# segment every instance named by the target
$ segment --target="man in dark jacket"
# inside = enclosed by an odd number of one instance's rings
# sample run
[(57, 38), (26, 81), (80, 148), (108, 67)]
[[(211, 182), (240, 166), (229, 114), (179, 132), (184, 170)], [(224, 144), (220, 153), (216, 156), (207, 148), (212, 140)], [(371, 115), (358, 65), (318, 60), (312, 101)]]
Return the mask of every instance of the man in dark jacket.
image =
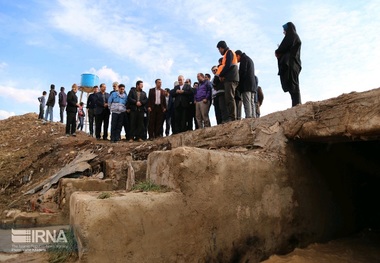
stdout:
[(237, 89), (240, 93), (243, 102), (245, 114), (245, 118), (255, 118), (256, 116), (255, 110), (256, 110), (254, 103), (255, 97), (257, 90), (257, 85), (255, 75), (254, 63), (252, 59), (240, 50), (235, 51), (237, 57), (237, 61), (240, 62), (239, 69), (239, 84)]
[(167, 108), (165, 96), (165, 90), (161, 89), (162, 83), (161, 79), (156, 79), (155, 81), (156, 87), (149, 89), (148, 102), (149, 122), (148, 127), (149, 139), (152, 140), (159, 137), (163, 137), (162, 131), (164, 116), (165, 112)]
[(106, 91), (106, 85), (107, 84), (103, 83), (100, 86), (100, 92), (96, 93), (96, 98), (95, 119), (95, 126), (96, 124), (95, 134), (97, 139), (100, 140), (101, 136), (101, 129), (103, 123), (103, 140), (108, 140), (108, 130), (109, 122), (110, 110), (108, 107), (108, 103), (109, 95)]
[(66, 114), (67, 112), (66, 121), (66, 136), (70, 136), (70, 133), (72, 136), (76, 136), (76, 119), (77, 107), (79, 106), (78, 101), (78, 99), (76, 95), (78, 88), (76, 84), (72, 84), (72, 90), (68, 92), (67, 97), (67, 101)]
[(170, 128), (172, 124), (171, 119), (173, 112), (173, 99), (170, 93), (170, 89), (166, 87), (165, 92), (165, 99), (166, 101), (167, 109), (164, 114), (165, 128), (165, 135), (168, 136), (169, 136), (170, 130)]
[(96, 95), (98, 92), (98, 86), (94, 86), (93, 89), (93, 93), (88, 96), (87, 103), (88, 114), (89, 128), (90, 136), (92, 137), (94, 133), (94, 121), (95, 117), (96, 99), (97, 101)]
[(301, 45), (301, 41), (296, 31), (295, 25), (291, 22), (284, 24), (283, 27), (285, 36), (282, 41), (277, 50), (275, 50), (275, 56), (277, 57), (279, 70), (278, 75), (280, 75), (280, 79), (283, 91), (290, 93), (292, 101), (292, 107), (301, 104), (301, 98), (299, 86), (299, 75), (302, 68), (301, 63), (300, 57)]
[(143, 81), (140, 80), (136, 82), (136, 88), (131, 88), (131, 89), (128, 95), (127, 107), (130, 111), (130, 134), (131, 138), (130, 138), (129, 142), (133, 142), (134, 138), (135, 139), (140, 142), (141, 142), (145, 136), (144, 133), (144, 115), (146, 110), (146, 106), (148, 102), (148, 98), (146, 94), (143, 90)]
[(65, 92), (65, 88), (63, 87), (61, 87), (59, 95), (59, 99), (60, 115), (60, 122), (63, 123), (63, 114), (67, 104), (67, 96)]
[(187, 121), (188, 111), (190, 103), (190, 100), (193, 94), (192, 90), (190, 85), (184, 83), (184, 78), (182, 75), (178, 76), (178, 83), (179, 83), (174, 89), (172, 93), (172, 95), (174, 99), (174, 109), (175, 123), (174, 125), (176, 126), (173, 132), (173, 133), (177, 133), (184, 132), (187, 130)]
[(53, 119), (53, 108), (55, 104), (55, 97), (57, 94), (57, 92), (55, 90), (55, 85), (53, 84), (51, 84), (50, 89), (50, 91), (47, 102), (46, 103), (47, 109), (45, 115), (45, 121), (47, 121), (49, 115), (50, 115), (50, 119), (49, 119), (52, 123)]
[(238, 64), (237, 60), (236, 55), (233, 51), (229, 49), (225, 41), (218, 41), (217, 47), (221, 55), (223, 55), (222, 64), (218, 69), (217, 75), (218, 75), (220, 80), (223, 84), (225, 92), (225, 101), (226, 105), (229, 115), (229, 121), (233, 121), (237, 119), (237, 116), (235, 100), (235, 91), (239, 83)]

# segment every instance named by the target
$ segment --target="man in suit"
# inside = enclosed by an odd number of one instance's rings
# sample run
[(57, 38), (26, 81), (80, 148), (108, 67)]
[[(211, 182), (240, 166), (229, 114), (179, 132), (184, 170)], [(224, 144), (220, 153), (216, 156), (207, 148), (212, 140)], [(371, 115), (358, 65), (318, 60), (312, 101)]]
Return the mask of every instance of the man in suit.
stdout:
[(93, 93), (88, 96), (87, 103), (88, 114), (89, 128), (90, 136), (93, 137), (94, 131), (94, 121), (95, 117), (96, 99), (96, 95), (98, 92), (98, 86), (94, 86), (93, 89)]
[(142, 142), (144, 137), (144, 120), (145, 108), (148, 101), (146, 94), (143, 90), (143, 81), (139, 80), (136, 83), (136, 88), (131, 88), (131, 89), (128, 95), (127, 109), (131, 110), (130, 111), (130, 133), (131, 139), (128, 141), (132, 143), (135, 138), (138, 142)]
[(67, 115), (66, 120), (66, 134), (67, 138), (71, 134), (72, 136), (76, 136), (76, 119), (77, 107), (79, 106), (78, 101), (78, 99), (76, 95), (78, 88), (76, 84), (72, 84), (72, 90), (68, 92), (67, 97), (67, 104), (66, 111)]
[[(170, 130), (170, 128), (172, 124), (173, 105), (174, 104), (173, 99), (173, 98), (170, 93), (170, 89), (166, 87), (165, 92), (165, 98), (167, 107), (165, 112), (164, 115), (165, 127), (165, 135), (168, 136), (169, 136)], [(163, 134), (163, 130), (162, 128), (162, 132)], [(172, 130), (173, 132), (173, 127)]]
[(96, 98), (95, 119), (95, 123), (96, 127), (95, 132), (96, 137), (99, 141), (100, 137), (102, 124), (103, 124), (103, 140), (107, 140), (108, 136), (108, 131), (109, 121), (110, 111), (108, 107), (108, 103), (109, 95), (106, 91), (106, 84), (102, 83), (100, 86), (100, 92), (96, 93)]
[(173, 95), (174, 100), (175, 98), (174, 105), (175, 124), (176, 126), (175, 133), (178, 133), (183, 132), (187, 130), (187, 118), (190, 100), (192, 93), (191, 87), (189, 84), (185, 84), (184, 82), (184, 78), (181, 74), (179, 77), (178, 75), (178, 82), (179, 84), (174, 88)]
[(149, 139), (152, 140), (155, 138), (163, 136), (162, 131), (164, 113), (167, 107), (166, 102), (165, 95), (165, 91), (161, 89), (162, 82), (160, 78), (155, 80), (156, 87), (149, 89), (148, 102), (149, 123), (148, 127)]

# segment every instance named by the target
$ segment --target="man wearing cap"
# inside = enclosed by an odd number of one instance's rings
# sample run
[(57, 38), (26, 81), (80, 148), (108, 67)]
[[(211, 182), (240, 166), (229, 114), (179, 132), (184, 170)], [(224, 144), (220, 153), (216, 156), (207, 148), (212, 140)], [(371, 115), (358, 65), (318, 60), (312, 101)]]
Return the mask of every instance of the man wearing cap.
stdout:
[(218, 69), (217, 74), (224, 87), (225, 101), (229, 116), (229, 120), (227, 121), (232, 121), (236, 120), (237, 116), (235, 100), (235, 92), (239, 82), (238, 64), (236, 55), (233, 51), (229, 49), (225, 41), (218, 41), (217, 47), (221, 55), (223, 55), (222, 64)]

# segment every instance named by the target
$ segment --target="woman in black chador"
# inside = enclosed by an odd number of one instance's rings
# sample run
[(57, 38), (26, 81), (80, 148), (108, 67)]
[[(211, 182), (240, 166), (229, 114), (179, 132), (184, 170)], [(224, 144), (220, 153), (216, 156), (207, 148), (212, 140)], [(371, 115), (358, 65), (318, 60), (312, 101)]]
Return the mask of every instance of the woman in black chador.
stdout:
[(291, 96), (292, 102), (292, 107), (301, 104), (301, 99), (299, 85), (299, 74), (302, 68), (301, 65), (300, 55), (301, 45), (301, 41), (296, 31), (295, 25), (291, 22), (284, 24), (283, 27), (285, 36), (282, 41), (275, 53), (278, 60), (278, 65), (281, 84), (284, 92), (289, 92)]

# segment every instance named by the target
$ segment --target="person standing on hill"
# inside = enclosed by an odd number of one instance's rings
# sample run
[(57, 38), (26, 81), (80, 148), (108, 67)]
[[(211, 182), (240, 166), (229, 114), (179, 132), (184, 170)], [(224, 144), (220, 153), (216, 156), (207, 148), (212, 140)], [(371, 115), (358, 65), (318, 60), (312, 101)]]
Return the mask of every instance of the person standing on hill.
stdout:
[(49, 119), (52, 123), (53, 119), (53, 108), (55, 104), (55, 97), (57, 94), (57, 92), (55, 90), (55, 85), (53, 84), (51, 84), (50, 89), (50, 91), (47, 102), (46, 104), (47, 108), (45, 115), (45, 121), (47, 121), (49, 115), (50, 115), (50, 119)]
[(210, 81), (205, 79), (205, 77), (203, 73), (198, 73), (197, 76), (198, 81), (199, 85), (196, 92), (195, 96), (196, 114), (196, 120), (198, 124), (198, 127), (201, 128), (211, 127), (211, 126), (208, 114), (210, 105), (209, 100), (210, 102), (211, 92), (211, 86), (212, 88)]
[(136, 83), (136, 88), (131, 88), (131, 89), (128, 95), (127, 107), (130, 111), (130, 134), (131, 138), (130, 138), (129, 142), (133, 142), (135, 138), (136, 141), (142, 142), (144, 137), (145, 137), (144, 132), (144, 115), (146, 110), (146, 106), (148, 102), (148, 98), (146, 94), (143, 90), (143, 81), (139, 80)]
[(296, 26), (291, 22), (289, 22), (285, 24), (284, 23), (283, 28), (285, 36), (282, 41), (277, 50), (275, 50), (275, 56), (277, 57), (279, 70), (278, 74), (280, 77), (282, 88), (284, 92), (289, 92), (291, 96), (292, 103), (292, 107), (301, 104), (301, 98), (299, 86), (299, 75), (302, 68), (301, 63), (300, 57), (301, 47), (301, 41), (296, 31)]
[(64, 117), (63, 117), (65, 109), (67, 105), (67, 96), (65, 92), (65, 88), (63, 87), (61, 87), (59, 95), (59, 99), (60, 115), (60, 122), (63, 123), (63, 121)]
[(68, 92), (67, 97), (67, 102), (66, 113), (67, 113), (66, 120), (66, 134), (67, 138), (71, 134), (72, 136), (76, 136), (76, 118), (77, 108), (79, 107), (78, 100), (76, 93), (78, 89), (77, 85), (73, 83), (72, 88), (72, 90)]
[(150, 89), (148, 95), (148, 104), (149, 120), (148, 129), (149, 139), (152, 140), (159, 137), (163, 136), (162, 132), (163, 126), (164, 115), (167, 108), (165, 96), (165, 91), (161, 88), (162, 84), (161, 79), (155, 79), (155, 87)]
[(44, 90), (41, 97), (38, 97), (38, 101), (40, 102), (39, 111), (39, 115), (38, 119), (43, 119), (44, 117), (44, 111), (46, 104), (46, 96), (47, 92), (45, 91)]
[(77, 130), (81, 130), (82, 132), (83, 128), (85, 115), (84, 108), (83, 109), (84, 103), (82, 102), (79, 103), (78, 112), (78, 123)]
[(219, 76), (219, 80), (223, 83), (225, 96), (225, 101), (226, 105), (229, 115), (229, 121), (233, 121), (237, 119), (237, 110), (235, 102), (235, 94), (239, 81), (238, 63), (236, 55), (232, 50), (230, 50), (225, 41), (218, 41), (217, 47), (220, 53), (223, 57), (221, 65), (218, 69), (217, 75)]
[(237, 61), (240, 63), (239, 68), (239, 84), (237, 89), (240, 92), (244, 107), (245, 114), (245, 118), (256, 118), (256, 114), (255, 111), (256, 109), (254, 105), (255, 95), (257, 91), (257, 85), (255, 77), (255, 73), (254, 62), (250, 57), (240, 50), (236, 50)]
[(125, 85), (123, 84), (119, 84), (118, 86), (118, 90), (112, 93), (109, 98), (108, 101), (109, 107), (111, 111), (112, 115), (111, 120), (111, 143), (115, 143), (121, 140), (121, 131), (125, 117), (126, 112), (127, 96), (125, 93)]
[(165, 90), (165, 97), (167, 109), (164, 114), (165, 128), (165, 135), (168, 136), (169, 136), (170, 130), (170, 128), (172, 124), (171, 119), (173, 110), (173, 99), (171, 95), (170, 94), (170, 90), (171, 89), (167, 88)]
[(96, 93), (98, 93), (98, 86), (94, 86), (93, 89), (93, 93), (88, 96), (87, 103), (88, 114), (89, 128), (90, 136), (92, 137), (94, 133), (94, 122), (95, 116), (96, 98)]
[(193, 94), (191, 86), (188, 84), (184, 83), (184, 78), (181, 74), (179, 77), (178, 75), (178, 84), (174, 89), (172, 93), (174, 100), (174, 108), (175, 124), (175, 128), (173, 132), (174, 133), (179, 133), (187, 131), (188, 110), (189, 110), (190, 101)]
[(106, 92), (106, 85), (107, 84), (104, 83), (100, 84), (100, 92), (96, 93), (96, 100), (95, 117), (95, 121), (96, 127), (95, 131), (96, 139), (100, 140), (101, 136), (101, 131), (102, 125), (103, 123), (103, 140), (108, 140), (108, 131), (109, 121), (110, 111), (108, 105), (109, 93)]

